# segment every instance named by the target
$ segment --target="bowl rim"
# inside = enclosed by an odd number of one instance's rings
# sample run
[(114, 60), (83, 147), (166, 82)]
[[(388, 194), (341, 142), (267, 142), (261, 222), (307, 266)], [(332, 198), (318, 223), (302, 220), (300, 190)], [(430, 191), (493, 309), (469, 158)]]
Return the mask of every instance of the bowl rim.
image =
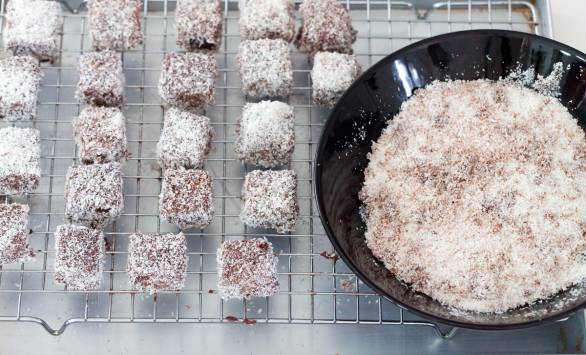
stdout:
[(389, 54), (374, 64), (360, 75), (344, 93), (332, 108), (322, 129), (314, 158), (313, 168), (314, 180), (314, 185), (313, 189), (321, 222), (326, 233), (336, 252), (350, 269), (355, 273), (360, 280), (378, 294), (399, 307), (431, 321), (459, 328), (483, 330), (509, 330), (526, 328), (555, 322), (563, 319), (586, 307), (586, 299), (581, 303), (561, 313), (532, 320), (500, 325), (496, 324), (483, 324), (462, 322), (444, 318), (415, 308), (396, 299), (377, 286), (355, 265), (342, 249), (325, 216), (325, 207), (321, 190), (322, 178), (321, 180), (322, 166), (319, 158), (324, 154), (325, 146), (325, 137), (331, 130), (333, 123), (332, 117), (333, 113), (339, 110), (344, 100), (354, 88), (358, 86), (365, 78), (389, 62), (416, 48), (440, 41), (447, 38), (478, 34), (486, 34), (506, 37), (514, 36), (540, 40), (580, 58), (586, 63), (586, 54), (570, 46), (550, 38), (530, 33), (509, 30), (487, 29), (456, 31), (427, 38), (411, 44)]

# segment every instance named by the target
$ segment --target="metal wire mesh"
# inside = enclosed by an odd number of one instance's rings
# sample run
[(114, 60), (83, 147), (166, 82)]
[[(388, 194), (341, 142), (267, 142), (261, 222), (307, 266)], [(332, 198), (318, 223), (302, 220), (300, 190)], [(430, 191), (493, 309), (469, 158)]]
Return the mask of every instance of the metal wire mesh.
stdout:
[[(20, 126), (32, 125), (42, 131), (42, 179), (40, 188), (25, 199), (8, 198), (31, 205), (31, 243), (38, 255), (32, 263), (4, 266), (0, 271), (0, 321), (30, 321), (39, 323), (54, 336), (62, 333), (69, 324), (80, 322), (195, 322), (338, 323), (416, 325), (433, 327), (440, 335), (449, 336), (449, 331), (405, 312), (374, 293), (357, 279), (343, 263), (324, 257), (333, 250), (323, 231), (313, 198), (312, 167), (316, 145), (327, 111), (311, 105), (311, 96), (308, 59), (306, 55), (293, 50), (294, 88), (288, 102), (295, 107), (297, 144), (290, 167), (298, 173), (301, 220), (295, 233), (283, 236), (261, 230), (245, 228), (239, 221), (241, 183), (246, 169), (233, 155), (235, 122), (245, 101), (234, 65), (234, 58), (239, 40), (237, 6), (226, 0), (223, 44), (217, 54), (221, 74), (217, 82), (217, 104), (207, 110), (216, 131), (212, 152), (206, 166), (215, 178), (214, 199), (217, 214), (211, 226), (202, 231), (188, 230), (189, 268), (185, 289), (179, 292), (152, 295), (131, 291), (126, 274), (127, 238), (133, 231), (154, 232), (176, 231), (176, 228), (158, 219), (158, 197), (160, 186), (160, 171), (155, 158), (155, 148), (162, 126), (163, 110), (156, 88), (162, 58), (165, 53), (178, 50), (175, 44), (173, 1), (145, 0), (142, 23), (145, 36), (144, 45), (123, 54), (127, 101), (124, 107), (131, 156), (125, 164), (125, 212), (106, 232), (108, 243), (103, 288), (93, 292), (68, 291), (53, 282), (54, 255), (53, 234), (56, 226), (63, 221), (63, 195), (64, 177), (68, 167), (76, 161), (76, 147), (72, 139), (71, 118), (78, 114), (81, 106), (73, 99), (78, 77), (76, 63), (78, 55), (91, 49), (88, 37), (85, 10), (66, 12), (60, 57), (56, 63), (43, 65), (44, 76), (38, 118), (34, 122), (16, 124)], [(378, 0), (345, 0), (359, 34), (354, 49), (359, 60), (366, 68), (391, 52), (419, 39), (451, 31), (475, 28), (499, 28), (538, 32), (542, 29), (538, 7), (528, 1), (457, 1), (427, 2), (429, 6), (402, 1)], [(222, 239), (266, 236), (280, 253), (279, 260), (280, 293), (272, 298), (223, 302), (216, 293), (216, 274), (215, 251)], [(2, 0), (0, 10), (3, 15), (6, 0)]]

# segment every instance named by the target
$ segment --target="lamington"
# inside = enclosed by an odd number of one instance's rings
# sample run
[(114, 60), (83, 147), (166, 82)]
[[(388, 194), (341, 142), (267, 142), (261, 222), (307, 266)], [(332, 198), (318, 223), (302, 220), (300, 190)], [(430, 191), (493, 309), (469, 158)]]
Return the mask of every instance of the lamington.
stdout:
[(59, 44), (63, 26), (63, 20), (60, 3), (56, 1), (34, 0), (11, 0), (6, 3), (6, 25), (3, 33), (5, 49), (9, 50), (15, 55), (32, 55), (43, 61), (53, 61), (58, 57), (59, 51)]
[(313, 54), (319, 51), (329, 51), (345, 53), (353, 53), (352, 46), (357, 37), (357, 31), (353, 28), (350, 16), (346, 8), (343, 3), (336, 0), (305, 0), (300, 6), (299, 10), (301, 17), (301, 26), (298, 32), (295, 42), (298, 48), (302, 51)]
[(241, 221), (246, 225), (251, 227), (275, 229), (279, 233), (286, 233), (294, 230), (296, 225), (299, 213), (299, 208), (297, 198), (297, 184), (295, 171), (289, 170), (269, 170), (263, 171), (259, 170), (255, 170), (245, 175), (242, 197), (244, 204), (240, 216)]
[(236, 65), (240, 74), (242, 85), (242, 90), (245, 95), (256, 98), (275, 97), (285, 97), (289, 95), (291, 91), (293, 82), (293, 73), (290, 52), (287, 42), (281, 39), (261, 39), (259, 40), (246, 40), (240, 43), (236, 60)]
[(159, 202), (159, 212), (161, 217), (169, 222), (178, 226), (182, 229), (193, 227), (200, 229), (207, 227), (211, 222), (215, 213), (213, 201), (213, 180), (211, 175), (205, 170), (188, 169), (166, 169), (163, 174), (163, 179)]
[(64, 200), (65, 198), (65, 218), (71, 222), (98, 229), (105, 226), (122, 213), (124, 204), (123, 195), (123, 180), (121, 167), (120, 163), (109, 163), (105, 164), (79, 165), (70, 167), (66, 175)]
[(268, 39), (282, 39), (288, 42), (292, 41), (295, 35), (294, 1), (290, 0), (248, 0), (244, 3), (241, 3), (239, 23), (241, 38), (245, 40)]
[(223, 17), (222, 12), (222, 3), (218, 0), (177, 0), (175, 15), (175, 23), (177, 34), (177, 45), (187, 51), (192, 51), (200, 49), (205, 50), (214, 50), (218, 48), (221, 42), (222, 34)]
[(32, 249), (29, 245), (29, 236), (30, 232), (28, 223), (29, 205), (14, 203), (0, 203), (0, 265), (23, 262), (27, 261), (33, 257), (34, 253)]
[(0, 164), (0, 194), (22, 195), (33, 192), (39, 185), (41, 177), (40, 158), (41, 154), (40, 141), (40, 133), (38, 129), (28, 128), (7, 127), (0, 129)]
[(247, 103), (243, 109), (242, 115), (238, 122), (236, 129), (235, 152), (237, 157), (245, 163), (261, 166), (267, 168), (283, 165), (288, 163), (293, 152), (295, 144), (294, 119), (294, 111), (292, 107), (285, 103), (277, 101), (262, 101), (258, 103)]
[(266, 297), (271, 296), (277, 293), (279, 289), (279, 283), (277, 271), (278, 259), (274, 252), (272, 244), (263, 238), (257, 238), (246, 240), (228, 240), (223, 242), (217, 252), (218, 278), (218, 287), (220, 296), (226, 300), (233, 298), (240, 299), (249, 299), (253, 297)]
[(76, 96), (79, 102), (97, 106), (119, 107), (123, 103), (125, 79), (123, 71), (123, 67), (120, 53), (108, 50), (98, 52), (91, 52), (82, 54), (79, 58), (79, 73), (80, 79), (77, 87)]
[(15, 56), (0, 60), (0, 119), (11, 121), (31, 120), (37, 116), (37, 100), (42, 77), (42, 73), (36, 59), (30, 56)]
[(315, 104), (327, 107), (333, 107), (338, 100), (342, 95), (357, 78), (361, 72), (361, 66), (353, 55), (331, 52), (319, 52), (315, 54), (313, 67), (311, 71), (312, 89), (312, 99)]
[(218, 75), (218, 69), (216, 61), (213, 55), (208, 53), (197, 53), (170, 53), (166, 54), (163, 60), (159, 83), (158, 87), (160, 96), (168, 105), (183, 107), (200, 108), (214, 103), (215, 87), (215, 81)]
[(124, 51), (131, 49), (143, 43), (143, 33), (141, 29), (141, 0), (87, 0), (89, 29), (91, 41), (93, 48), (98, 51), (111, 49), (110, 50)]
[(88, 106), (81, 111), (78, 117), (72, 119), (74, 138), (78, 148), (79, 157), (82, 163), (87, 164), (115, 162), (122, 161), (127, 155), (127, 144), (125, 118), (122, 112), (119, 108), (109, 107), (102, 107)]
[(186, 239), (184, 234), (180, 232), (176, 234), (171, 233), (165, 234), (145, 234), (139, 233), (130, 235), (129, 240), (128, 253), (128, 270), (131, 286), (136, 290), (153, 292), (165, 290), (170, 291), (177, 291), (184, 287), (188, 262)]
[(105, 238), (103, 233), (99, 230), (77, 225), (70, 224), (58, 225), (55, 232), (55, 272), (54, 276), (57, 283), (64, 284), (69, 290), (88, 291), (99, 289), (102, 283), (105, 243)]
[(210, 123), (210, 119), (204, 116), (199, 115), (193, 112), (176, 108), (170, 108), (165, 112), (164, 125), (157, 147), (157, 154), (159, 165), (164, 168), (202, 168), (211, 149), (214, 131)]

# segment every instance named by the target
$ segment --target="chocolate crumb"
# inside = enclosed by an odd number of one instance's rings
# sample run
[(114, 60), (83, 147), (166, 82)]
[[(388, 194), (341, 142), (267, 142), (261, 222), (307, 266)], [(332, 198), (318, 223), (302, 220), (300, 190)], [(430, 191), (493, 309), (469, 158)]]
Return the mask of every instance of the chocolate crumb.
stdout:
[(331, 260), (335, 263), (339, 258), (339, 256), (334, 252), (330, 252), (324, 251), (319, 254), (319, 255), (327, 259)]

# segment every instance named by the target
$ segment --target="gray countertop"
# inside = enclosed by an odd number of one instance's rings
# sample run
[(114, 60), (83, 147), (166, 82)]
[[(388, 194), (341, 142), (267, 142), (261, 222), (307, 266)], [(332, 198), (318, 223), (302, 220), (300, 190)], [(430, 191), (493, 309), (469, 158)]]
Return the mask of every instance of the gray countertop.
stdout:
[[(432, 328), (424, 326), (315, 324), (203, 324), (103, 323), (71, 324), (60, 337), (51, 336), (38, 325), (30, 323), (1, 323), (0, 354), (106, 354), (218, 353), (255, 354), (297, 353), (302, 354), (477, 353), (531, 353), (584, 352), (584, 318), (582, 312), (566, 321), (525, 330), (497, 332), (459, 330), (453, 338), (446, 340), (437, 337)], [(41, 112), (45, 121), (40, 124), (44, 142), (45, 166), (51, 165), (53, 193), (47, 207), (48, 195), (33, 196), (33, 209), (40, 217), (33, 225), (34, 232), (32, 244), (50, 257), (24, 267), (29, 273), (22, 273), (19, 268), (5, 271), (0, 288), (0, 317), (15, 317), (16, 290), (25, 289), (21, 315), (46, 317), (55, 328), (68, 317), (83, 317), (83, 295), (71, 295), (52, 284), (51, 246), (51, 231), (61, 222), (62, 190), (62, 175), (74, 159), (69, 121), (79, 108), (73, 101), (73, 87), (76, 81), (75, 63), (79, 52), (90, 48), (79, 16), (67, 17), (63, 51), (60, 70), (46, 68), (46, 86), (43, 90)], [(294, 58), (297, 91), (290, 101), (296, 108), (300, 143), (296, 147), (296, 169), (304, 180), (302, 213), (311, 220), (286, 243), (282, 236), (271, 237), (284, 254), (281, 263), (283, 294), (271, 300), (271, 316), (282, 320), (316, 318), (346, 320), (378, 319), (375, 304), (370, 302), (372, 296), (358, 296), (335, 285), (348, 278), (347, 271), (342, 267), (332, 270), (328, 260), (324, 260), (318, 253), (331, 247), (321, 232), (315, 209), (310, 203), (311, 158), (324, 112), (308, 106), (307, 58), (297, 52)], [(202, 302), (191, 296), (203, 293), (215, 304), (215, 295), (206, 295), (208, 288), (213, 288), (214, 248), (219, 236), (238, 235), (248, 232), (229, 218), (238, 212), (240, 182), (226, 177), (241, 176), (244, 172), (240, 165), (225, 158), (232, 152), (230, 137), (234, 122), (244, 101), (238, 89), (239, 79), (232, 69), (234, 49), (237, 42), (237, 14), (231, 12), (228, 23), (230, 35), (221, 65), (224, 69), (219, 98), (221, 104), (209, 113), (216, 126), (219, 140), (207, 168), (227, 181), (222, 188), (222, 205), (226, 210), (204, 239), (193, 239), (190, 286), (185, 295), (190, 303), (181, 308), (181, 317), (201, 318), (196, 306)], [(148, 20), (146, 48), (143, 52), (124, 54), (130, 106), (124, 109), (128, 119), (134, 123), (128, 127), (134, 161), (127, 163), (128, 176), (157, 175), (159, 170), (153, 160), (159, 126), (141, 123), (162, 120), (155, 88), (162, 51), (172, 50), (173, 38), (166, 41), (167, 24), (160, 12)], [(386, 54), (420, 38), (450, 30), (486, 27), (486, 22), (475, 16), (479, 23), (468, 23), (465, 11), (455, 11), (451, 14), (453, 23), (445, 22), (445, 9), (430, 13), (433, 26), (404, 20), (379, 33), (358, 10), (354, 10), (362, 36), (356, 44), (357, 55), (366, 67)], [(130, 210), (108, 234), (118, 236), (107, 273), (113, 288), (121, 292), (122, 303), (114, 303), (114, 313), (121, 317), (129, 317), (127, 298), (123, 298), (128, 288), (124, 267), (125, 234), (136, 228), (162, 230), (156, 214), (157, 184), (151, 184), (156, 178), (143, 182), (140, 198), (127, 196), (126, 203), (137, 208)], [(586, 0), (552, 0), (552, 13), (563, 19), (560, 23), (554, 18), (554, 36), (585, 50), (586, 38), (573, 31), (578, 16), (586, 12)], [(89, 316), (103, 320), (108, 309), (108, 289), (103, 289), (92, 298)], [(152, 317), (150, 300), (138, 299), (135, 317)], [(519, 30), (529, 30), (524, 13), (515, 14), (512, 22), (503, 27)], [(345, 311), (343, 303), (358, 297), (364, 302), (360, 315)], [(392, 17), (410, 16), (415, 19), (414, 13), (397, 6)], [(386, 19), (387, 12), (379, 9), (370, 13), (373, 18)], [(159, 309), (173, 318), (173, 303)], [(224, 309), (209, 315), (209, 319), (222, 319)], [(506, 12), (493, 11), (493, 19), (506, 18)], [(325, 296), (314, 302), (313, 291), (323, 292)], [(242, 307), (232, 303), (226, 312), (236, 311)], [(549, 24), (543, 22), (542, 33), (549, 31)], [(291, 309), (292, 297), (301, 296), (292, 303), (300, 307)], [(331, 292), (341, 296), (331, 303)], [(363, 37), (372, 30), (374, 40)], [(291, 281), (294, 272), (302, 276)], [(252, 310), (261, 312), (262, 303)], [(149, 0), (149, 4), (163, 3), (157, 0)], [(307, 234), (313, 237), (309, 245)], [(200, 256), (202, 266), (196, 266)], [(24, 274), (24, 282), (18, 280)]]
[(0, 354), (37, 353), (82, 354), (138, 354), (187, 353), (210, 354), (362, 354), (473, 353), (535, 353), (584, 352), (584, 317), (576, 316), (563, 323), (548, 325), (527, 330), (500, 332), (486, 332), (461, 330), (449, 341), (433, 336), (433, 330), (419, 327), (388, 326), (316, 325), (298, 325), (186, 324), (75, 324), (69, 327), (62, 336), (56, 337), (47, 334), (36, 324), (3, 325)]

